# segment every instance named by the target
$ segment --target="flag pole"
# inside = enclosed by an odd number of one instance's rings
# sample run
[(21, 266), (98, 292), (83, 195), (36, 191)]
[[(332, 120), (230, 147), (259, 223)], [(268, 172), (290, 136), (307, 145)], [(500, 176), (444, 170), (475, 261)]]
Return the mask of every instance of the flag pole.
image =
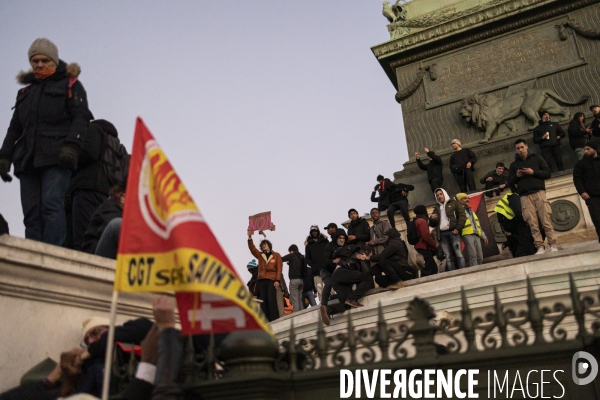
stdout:
[(113, 291), (110, 314), (110, 322), (108, 334), (108, 338), (106, 348), (105, 359), (104, 374), (102, 392), (102, 400), (108, 400), (109, 393), (113, 351), (114, 343), (116, 316), (118, 297), (119, 291)]

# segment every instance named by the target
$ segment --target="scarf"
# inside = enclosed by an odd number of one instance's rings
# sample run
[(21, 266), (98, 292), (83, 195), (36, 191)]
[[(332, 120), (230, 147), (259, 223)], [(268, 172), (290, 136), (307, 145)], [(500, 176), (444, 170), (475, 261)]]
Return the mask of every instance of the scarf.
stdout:
[(45, 79), (50, 76), (54, 74), (56, 71), (56, 69), (52, 69), (50, 70), (41, 70), (43, 71), (34, 72), (34, 76), (38, 79)]

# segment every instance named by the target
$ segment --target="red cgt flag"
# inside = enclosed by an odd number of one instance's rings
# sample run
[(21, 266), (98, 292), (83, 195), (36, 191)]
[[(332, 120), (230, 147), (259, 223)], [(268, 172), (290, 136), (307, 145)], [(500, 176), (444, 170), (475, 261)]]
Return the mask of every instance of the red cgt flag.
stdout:
[(262, 329), (272, 335), (268, 322), (239, 277), (177, 174), (159, 145), (142, 121), (138, 117), (134, 138), (117, 260), (114, 290), (130, 292), (176, 292), (183, 334), (218, 333), (240, 330), (251, 330)]

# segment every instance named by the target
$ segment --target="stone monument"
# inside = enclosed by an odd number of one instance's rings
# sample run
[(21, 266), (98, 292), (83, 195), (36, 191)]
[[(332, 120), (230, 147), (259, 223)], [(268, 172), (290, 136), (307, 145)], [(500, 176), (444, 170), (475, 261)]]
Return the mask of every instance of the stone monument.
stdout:
[[(414, 155), (415, 151), (423, 155), (425, 146), (437, 152), (444, 162), (444, 187), (455, 194), (459, 189), (448, 167), (451, 139), (458, 138), (464, 146), (474, 150), (479, 159), (475, 167), (476, 182), (500, 161), (508, 165), (514, 158), (513, 142), (519, 138), (527, 139), (533, 152), (540, 154), (538, 146), (532, 142), (532, 130), (539, 122), (538, 110), (548, 110), (553, 120), (566, 127), (574, 112), (582, 111), (590, 121), (589, 105), (600, 100), (600, 0), (415, 0), (391, 6), (386, 1), (383, 12), (388, 20), (389, 41), (371, 48), (396, 90), (395, 100), (401, 103), (409, 157), (402, 170), (394, 174), (395, 180), (415, 185), (417, 189), (410, 197), (411, 205), (433, 203), (425, 171), (419, 170)], [(562, 141), (565, 168), (572, 168), (576, 158), (566, 139)]]

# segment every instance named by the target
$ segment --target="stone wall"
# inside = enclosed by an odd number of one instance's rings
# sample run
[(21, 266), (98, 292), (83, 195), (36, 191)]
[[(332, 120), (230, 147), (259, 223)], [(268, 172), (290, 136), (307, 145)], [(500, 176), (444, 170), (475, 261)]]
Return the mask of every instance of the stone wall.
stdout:
[[(107, 259), (20, 238), (3, 235), (0, 239), (0, 313), (2, 320), (0, 327), (0, 352), (2, 356), (0, 364), (0, 392), (17, 385), (22, 375), (33, 366), (48, 357), (58, 362), (61, 352), (80, 346), (82, 339), (82, 321), (91, 316), (103, 316), (108, 317), (111, 303), (115, 262)], [(121, 293), (119, 301), (117, 324), (142, 316), (152, 318), (151, 296), (147, 294), (129, 294)]]

